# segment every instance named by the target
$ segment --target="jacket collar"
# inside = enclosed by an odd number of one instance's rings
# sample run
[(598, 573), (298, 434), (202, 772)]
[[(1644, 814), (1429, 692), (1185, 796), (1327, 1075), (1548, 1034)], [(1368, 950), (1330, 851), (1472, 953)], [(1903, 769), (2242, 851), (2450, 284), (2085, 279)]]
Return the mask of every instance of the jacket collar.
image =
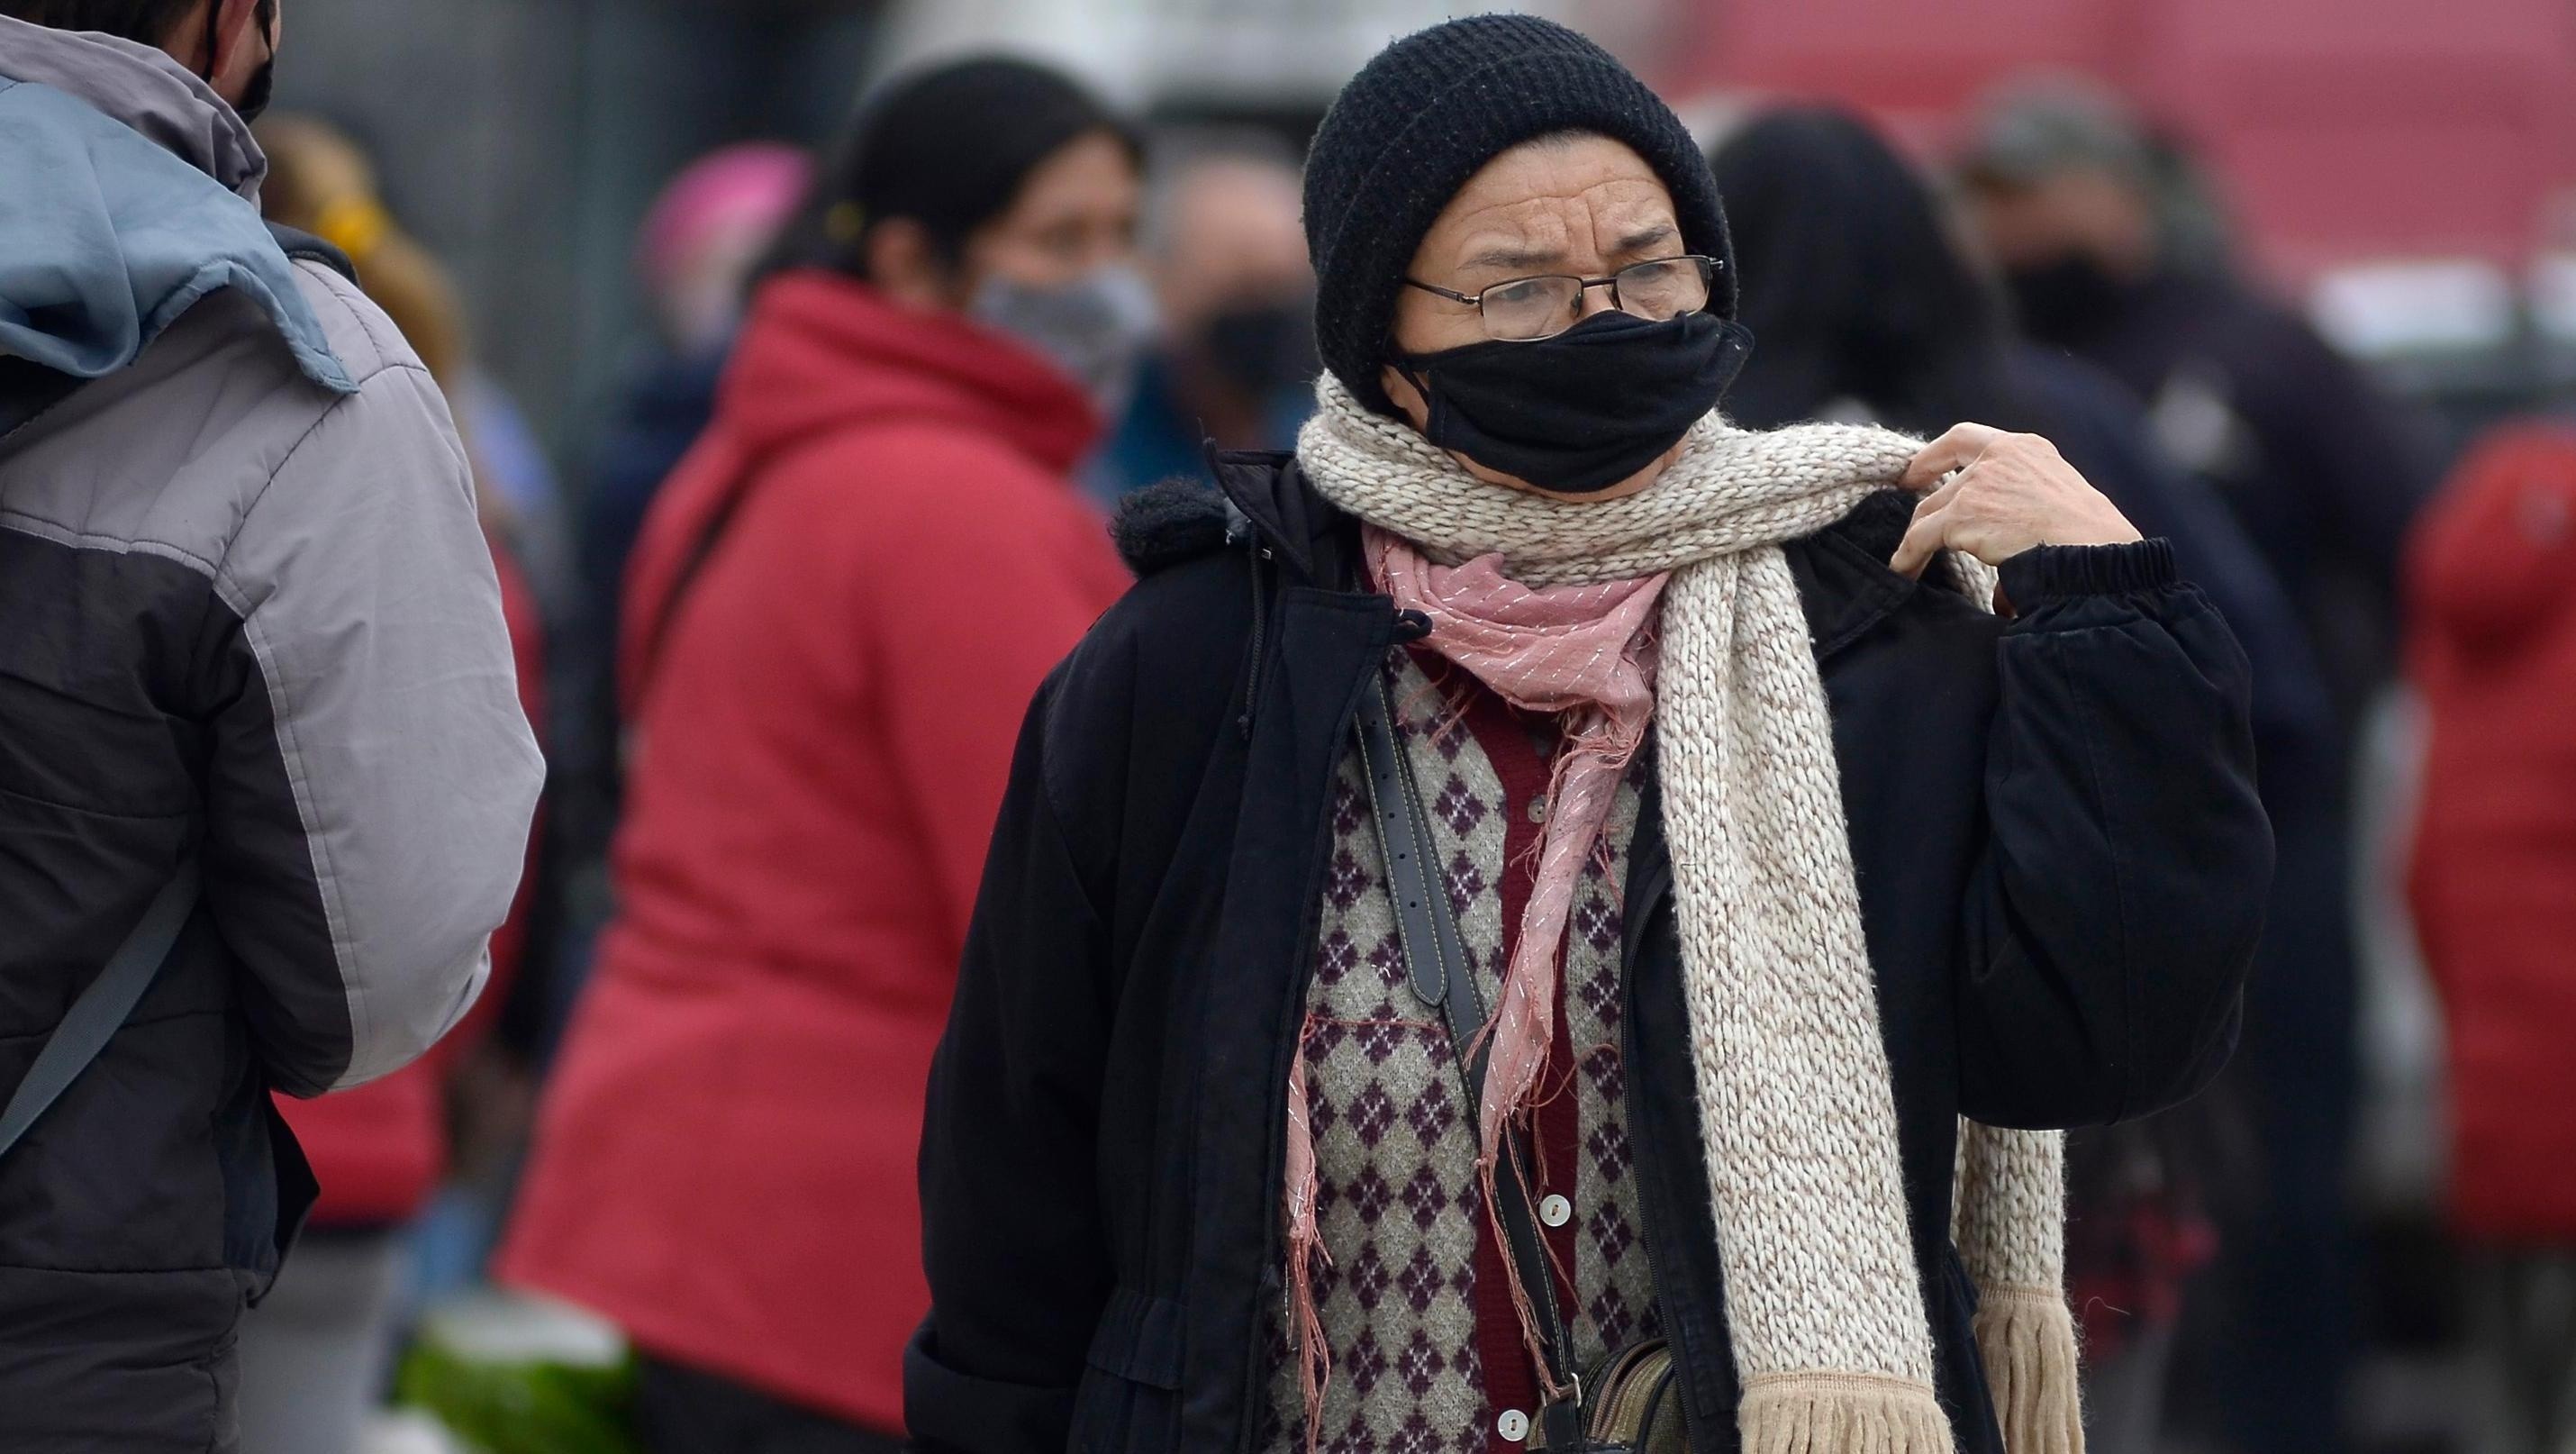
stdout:
[(1924, 585), (1890, 571), (1888, 563), (1909, 526), (1916, 497), (1893, 489), (1867, 498), (1841, 520), (1814, 535), (1789, 543), (1785, 550), (1798, 586), (1819, 661), (1827, 661), (1909, 600)]
[(245, 200), (256, 204), (268, 165), (246, 122), (203, 81), (158, 49), (108, 35), (51, 28), (0, 16), (0, 77), (49, 86), (80, 101), (168, 151)]
[(215, 290), (233, 288), (260, 309), (308, 379), (338, 393), (354, 392), (356, 384), (334, 352), (289, 259), (260, 218), (255, 199), (266, 165), (242, 121), (209, 88), (158, 51), (94, 35), (70, 33), (0, 18), (0, 118), (12, 139), (0, 158), (0, 250), (0, 352), (78, 379), (100, 378), (131, 365), (167, 327)]
[(1313, 490), (1290, 451), (1212, 451), (1209, 464), (1220, 491), (1259, 543), (1304, 583), (1330, 589), (1351, 589), (1355, 582), (1357, 521)]

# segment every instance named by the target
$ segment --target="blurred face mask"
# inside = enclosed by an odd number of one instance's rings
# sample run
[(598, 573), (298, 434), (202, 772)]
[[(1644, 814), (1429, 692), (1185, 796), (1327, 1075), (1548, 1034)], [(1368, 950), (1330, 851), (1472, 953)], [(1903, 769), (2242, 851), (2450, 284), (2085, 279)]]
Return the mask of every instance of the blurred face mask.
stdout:
[(1157, 314), (1152, 288), (1134, 267), (1113, 263), (1060, 286), (1034, 286), (998, 274), (987, 276), (975, 291), (967, 312), (977, 321), (1010, 334), (1038, 351), (1079, 383), (1104, 418), (1113, 419), (1124, 411), (1140, 363), (1156, 334)]
[(2125, 290), (2121, 282), (2088, 253), (2070, 252), (2047, 263), (2008, 270), (2005, 280), (2020, 324), (2031, 337), (2043, 342), (2068, 345), (2088, 340), (2118, 313)]
[(1214, 315), (1199, 329), (1193, 351), (1215, 377), (1240, 398), (1258, 400), (1311, 383), (1319, 366), (1312, 322), (1313, 303), (1310, 297), (1287, 302), (1241, 306)]
[(1615, 311), (1599, 313), (1550, 338), (1534, 341), (1488, 341), (1428, 354), (1403, 354), (1397, 363), (1429, 402), (1424, 435), (1433, 444), (1542, 489), (1569, 494), (1596, 493), (1634, 476), (1679, 442), (1695, 422), (1714, 409), (1751, 346), (1751, 334), (1739, 324), (1703, 311), (1656, 322)]

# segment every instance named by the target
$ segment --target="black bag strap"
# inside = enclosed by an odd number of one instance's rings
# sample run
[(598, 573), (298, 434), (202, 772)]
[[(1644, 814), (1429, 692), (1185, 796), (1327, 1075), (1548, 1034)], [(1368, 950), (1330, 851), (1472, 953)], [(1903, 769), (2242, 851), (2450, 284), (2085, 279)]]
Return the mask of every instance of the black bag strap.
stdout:
[(199, 872), (191, 858), (158, 894), (94, 980), (73, 1003), (0, 1113), (0, 1157), (9, 1151), (97, 1057), (139, 1003), (160, 970), (199, 898)]
[(1482, 1086), (1486, 1056), (1479, 1042), (1471, 1060), (1466, 1051), (1483, 1025), (1484, 1011), (1445, 892), (1431, 880), (1429, 833), (1417, 783), (1394, 738), (1387, 685), (1381, 671), (1364, 694), (1358, 719), (1368, 783), (1382, 855), (1386, 862), (1410, 985), (1424, 1004), (1440, 1009), (1459, 1052), (1458, 1065), (1474, 1086)]
[(737, 482), (737, 487), (721, 501), (690, 545), (643, 638), (644, 644), (637, 658), (637, 681), (619, 688), (617, 695), (622, 700), (642, 701), (644, 686), (658, 668), (663, 650), (684, 604), (719, 545), (724, 540), (750, 492), (747, 482)]
[[(1440, 1010), (1464, 1084), (1468, 1125), (1475, 1126), (1488, 1068), (1485, 1012), (1445, 888), (1432, 877), (1429, 824), (1416, 780), (1395, 739), (1386, 676), (1381, 669), (1363, 692), (1357, 722), (1369, 792), (1411, 988), (1417, 997)], [(1541, 1409), (1535, 1449), (1574, 1450), (1584, 1447), (1583, 1388), (1573, 1364), (1572, 1338), (1557, 1302), (1553, 1266), (1545, 1250), (1527, 1188), (1513, 1157), (1505, 1157), (1494, 1178), (1495, 1209), (1513, 1265), (1538, 1321), (1548, 1367), (1543, 1381), (1568, 1391)]]

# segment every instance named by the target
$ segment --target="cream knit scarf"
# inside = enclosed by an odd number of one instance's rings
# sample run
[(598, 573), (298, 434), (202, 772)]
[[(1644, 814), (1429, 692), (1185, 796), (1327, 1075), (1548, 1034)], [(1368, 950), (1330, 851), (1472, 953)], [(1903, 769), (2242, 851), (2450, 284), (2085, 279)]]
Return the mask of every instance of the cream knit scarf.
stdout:
[[(1894, 1105), (1820, 674), (1782, 543), (1823, 529), (1899, 477), (1917, 443), (1874, 427), (1820, 425), (1749, 433), (1710, 416), (1692, 429), (1677, 460), (1651, 489), (1619, 501), (1571, 504), (1481, 483), (1401, 421), (1367, 412), (1328, 374), (1297, 451), (1306, 476), (1328, 500), (1449, 566), (1499, 551), (1509, 578), (1533, 586), (1621, 581), (1667, 572), (1656, 705), (1664, 825), (1671, 853), (1702, 1134), (1742, 1394), (1738, 1415), (1745, 1454), (1949, 1454), (1951, 1428), (1934, 1395), (1932, 1341), (1907, 1226)], [(1962, 1123), (1953, 1233), (1982, 1298), (1974, 1325), (2010, 1454), (2081, 1454), (2074, 1334), (2063, 1291), (2063, 1179), (2060, 1137)], [(1990, 595), (1991, 573), (1962, 559), (1976, 593)]]

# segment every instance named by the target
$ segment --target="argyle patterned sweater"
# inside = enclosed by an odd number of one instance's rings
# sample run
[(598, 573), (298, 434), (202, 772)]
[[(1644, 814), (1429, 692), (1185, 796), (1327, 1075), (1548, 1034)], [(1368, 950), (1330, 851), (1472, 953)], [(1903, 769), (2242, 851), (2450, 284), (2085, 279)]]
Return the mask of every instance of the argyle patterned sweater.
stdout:
[[(1325, 1454), (1495, 1454), (1518, 1447), (1496, 1430), (1504, 1411), (1533, 1412), (1536, 1387), (1477, 1185), (1474, 1124), (1437, 1009), (1416, 999), (1408, 983), (1356, 743), (1336, 773), (1329, 865), (1302, 1042), (1316, 1152), (1318, 1221), (1324, 1253), (1311, 1274), (1331, 1369), (1314, 1447)], [(1577, 891), (1564, 947), (1559, 1038), (1543, 1077), (1533, 1198), (1565, 1197), (1570, 1215), (1547, 1232), (1556, 1263), (1581, 1368), (1656, 1328), (1652, 1284), (1630, 1168), (1618, 1034), (1626, 857), (1639, 812), (1638, 774), (1631, 772)], [(1553, 726), (1515, 711), (1460, 672), (1434, 661), (1439, 687), (1408, 652), (1391, 676), (1397, 734), (1430, 809), (1434, 847), (1485, 1006), (1495, 1005), (1538, 859)], [(1268, 1334), (1274, 1371), (1255, 1446), (1266, 1454), (1300, 1454), (1308, 1445), (1305, 1411), (1284, 1308)]]

